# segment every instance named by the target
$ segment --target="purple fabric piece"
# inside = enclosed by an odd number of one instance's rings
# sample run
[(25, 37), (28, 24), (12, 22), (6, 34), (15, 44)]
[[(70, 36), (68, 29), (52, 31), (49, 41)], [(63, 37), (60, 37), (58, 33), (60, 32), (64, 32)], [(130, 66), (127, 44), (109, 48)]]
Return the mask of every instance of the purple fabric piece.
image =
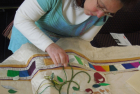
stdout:
[(129, 63), (136, 68), (138, 68), (138, 67), (140, 64), (139, 62), (135, 62), (133, 63)]
[(35, 65), (35, 61), (34, 61), (28, 70), (29, 77), (30, 76), (31, 76), (36, 67)]

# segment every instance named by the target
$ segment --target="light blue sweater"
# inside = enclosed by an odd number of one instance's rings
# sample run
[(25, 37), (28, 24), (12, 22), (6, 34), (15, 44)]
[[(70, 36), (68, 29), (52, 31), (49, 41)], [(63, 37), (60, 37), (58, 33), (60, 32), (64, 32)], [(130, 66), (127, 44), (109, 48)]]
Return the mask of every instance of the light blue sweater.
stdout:
[[(90, 27), (95, 26), (102, 26), (105, 22), (103, 20), (104, 17), (99, 18), (96, 16), (92, 16), (87, 19), (87, 20), (82, 23), (77, 25), (73, 25), (67, 22), (64, 17), (62, 11), (62, 0), (37, 0), (37, 1), (40, 6), (46, 13), (45, 15), (44, 15), (36, 22), (35, 23), (40, 29), (41, 30), (50, 38), (55, 42), (60, 38), (63, 37), (74, 37), (79, 36), (86, 32)], [(14, 52), (21, 47), (21, 45), (26, 43), (30, 43), (30, 41), (20, 33), (20, 31), (15, 27), (13, 27), (12, 32), (9, 48), (12, 52)]]

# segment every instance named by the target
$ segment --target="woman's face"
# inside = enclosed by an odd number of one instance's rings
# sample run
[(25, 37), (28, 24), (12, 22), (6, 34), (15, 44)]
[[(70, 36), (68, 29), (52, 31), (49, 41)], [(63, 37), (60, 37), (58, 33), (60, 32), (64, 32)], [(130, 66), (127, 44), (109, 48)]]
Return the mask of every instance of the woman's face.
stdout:
[(122, 4), (120, 1), (121, 0), (86, 0), (84, 4), (84, 11), (86, 15), (97, 16), (99, 18), (105, 15), (105, 11), (107, 13), (115, 13), (124, 6)]

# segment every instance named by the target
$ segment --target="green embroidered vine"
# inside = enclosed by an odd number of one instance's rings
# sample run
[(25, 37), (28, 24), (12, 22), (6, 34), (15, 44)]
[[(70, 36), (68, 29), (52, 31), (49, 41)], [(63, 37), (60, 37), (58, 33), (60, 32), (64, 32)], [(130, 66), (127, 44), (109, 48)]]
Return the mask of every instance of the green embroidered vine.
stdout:
[(76, 84), (77, 86), (78, 87), (73, 87), (73, 90), (77, 91), (80, 90), (80, 87), (78, 83), (74, 81), (73, 80), (76, 75), (80, 73), (86, 73), (89, 77), (88, 84), (90, 82), (91, 78), (89, 74), (87, 72), (83, 71), (77, 72), (74, 76), (73, 71), (73, 69), (71, 65), (69, 64), (68, 64), (71, 68), (72, 72), (71, 79), (68, 81), (67, 81), (67, 77), (64, 67), (63, 68), (63, 69), (65, 76), (66, 79), (64, 83), (63, 81), (63, 79), (58, 76), (57, 77), (57, 78), (59, 82), (63, 82), (62, 84), (58, 83), (54, 78), (54, 73), (51, 74), (51, 76), (47, 76), (43, 77), (47, 80), (50, 80), (51, 81), (53, 85), (48, 86), (40, 93), (38, 93), (38, 91), (43, 85), (42, 84), (45, 80), (42, 81), (38, 88), (36, 92), (37, 94), (41, 94), (49, 87), (55, 87), (56, 90), (58, 90), (59, 94), (61, 94), (61, 90), (64, 85), (68, 83), (66, 82), (68, 82), (69, 82), (67, 90), (67, 94), (69, 94), (69, 90), (71, 83), (72, 82)]

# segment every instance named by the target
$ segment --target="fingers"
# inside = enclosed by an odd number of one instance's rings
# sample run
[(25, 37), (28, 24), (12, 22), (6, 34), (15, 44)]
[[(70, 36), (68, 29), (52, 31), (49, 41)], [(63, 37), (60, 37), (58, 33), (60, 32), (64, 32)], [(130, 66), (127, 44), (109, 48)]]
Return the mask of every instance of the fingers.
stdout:
[(57, 54), (55, 55), (55, 59), (56, 63), (55, 61), (56, 65), (57, 66), (59, 65), (57, 64), (61, 64), (61, 60), (59, 54)]
[(47, 51), (49, 55), (56, 66), (58, 66), (58, 64), (60, 64), (66, 67), (68, 63), (68, 56), (64, 50), (57, 45), (53, 43), (46, 48), (46, 53)]
[(65, 53), (53, 54), (54, 55), (51, 54), (50, 56), (55, 65), (58, 66), (60, 64), (64, 66), (65, 67), (67, 67), (68, 61), (68, 55), (64, 52)]
[(65, 60), (64, 67), (67, 67), (69, 60), (68, 55), (67, 55)]
[(68, 61), (68, 55), (65, 53), (60, 55), (61, 63), (64, 67), (67, 67)]
[(56, 60), (54, 55), (50, 55), (51, 58), (53, 62), (57, 67), (58, 65), (57, 60)]

